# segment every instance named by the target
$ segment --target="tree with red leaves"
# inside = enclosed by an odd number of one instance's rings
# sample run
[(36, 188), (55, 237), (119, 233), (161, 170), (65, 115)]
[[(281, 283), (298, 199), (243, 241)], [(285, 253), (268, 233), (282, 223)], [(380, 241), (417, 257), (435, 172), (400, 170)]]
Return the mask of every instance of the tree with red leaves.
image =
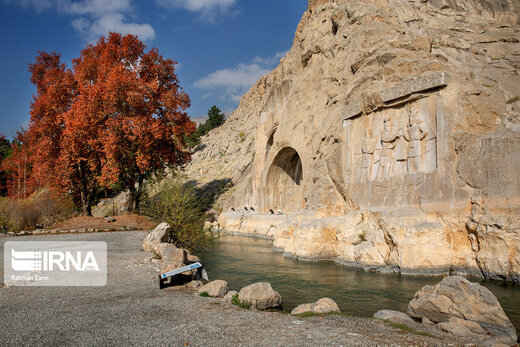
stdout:
[(27, 132), (23, 129), (17, 131), (17, 135), (14, 140), (10, 143), (10, 149), (9, 154), (1, 163), (0, 168), (5, 174), (5, 187), (7, 195), (12, 198), (23, 199), (27, 198), (34, 192), (36, 184), (32, 175), (32, 157), (27, 142)]
[(89, 44), (73, 62), (72, 68), (68, 69), (58, 54), (40, 52), (34, 63), (28, 66), (32, 76), (31, 80), (37, 90), (31, 108), (29, 135), (33, 158), (33, 173), (41, 184), (70, 192), (81, 202), (82, 212), (91, 215), (91, 204), (99, 187), (113, 187), (117, 182), (130, 190), (133, 210), (138, 206), (144, 180), (157, 170), (187, 162), (190, 158), (185, 148), (184, 138), (195, 131), (195, 123), (190, 120), (185, 111), (190, 105), (190, 98), (182, 90), (175, 72), (176, 61), (163, 58), (155, 47), (147, 51), (145, 45), (135, 36), (110, 33), (107, 38), (103, 37), (95, 44)]

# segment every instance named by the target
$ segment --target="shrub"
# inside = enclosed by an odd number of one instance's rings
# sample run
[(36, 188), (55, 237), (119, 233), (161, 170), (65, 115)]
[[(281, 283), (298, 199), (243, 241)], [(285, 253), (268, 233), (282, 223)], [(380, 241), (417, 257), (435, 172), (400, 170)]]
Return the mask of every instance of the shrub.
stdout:
[(172, 229), (170, 236), (170, 242), (181, 248), (185, 248), (193, 252), (195, 247), (207, 245), (210, 239), (203, 230), (204, 218), (203, 211), (201, 207), (201, 203), (197, 196), (193, 187), (189, 185), (173, 182), (168, 185), (161, 191), (150, 198), (145, 199), (142, 210), (142, 213), (154, 219), (159, 222), (165, 222), (169, 223)]
[(240, 301), (239, 298), (238, 294), (236, 294), (232, 296), (231, 302), (232, 304), (245, 309), (250, 309), (250, 308), (252, 305), (252, 303), (245, 301)]
[(6, 198), (0, 197), (0, 228), (1, 232), (2, 232), (6, 231), (9, 227), (9, 220), (8, 209), (6, 206), (8, 199)]
[(73, 202), (69, 197), (57, 195), (45, 189), (36, 192), (26, 199), (9, 199), (5, 198), (0, 201), (0, 228), (15, 231), (47, 227), (57, 222), (68, 218), (73, 214), (75, 210)]
[(210, 297), (209, 293), (205, 292), (202, 292), (198, 295), (201, 297)]

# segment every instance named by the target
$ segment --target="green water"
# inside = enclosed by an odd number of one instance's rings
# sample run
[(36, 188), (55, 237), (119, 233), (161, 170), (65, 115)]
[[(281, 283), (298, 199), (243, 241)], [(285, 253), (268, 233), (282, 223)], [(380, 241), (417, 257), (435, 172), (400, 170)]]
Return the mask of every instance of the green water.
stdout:
[[(202, 259), (211, 279), (222, 279), (228, 282), (231, 290), (237, 290), (250, 284), (262, 281), (270, 282), (273, 288), (281, 294), (283, 299), (283, 309), (289, 311), (299, 304), (313, 302), (323, 297), (329, 297), (335, 300), (343, 311), (354, 315), (371, 317), (377, 311), (383, 309), (391, 309), (405, 312), (409, 301), (413, 298), (415, 292), (428, 284), (433, 285), (440, 281), (441, 277), (425, 276), (402, 276), (398, 274), (383, 274), (367, 272), (329, 262), (305, 262), (283, 257), (281, 253), (273, 252), (271, 241), (246, 237), (225, 235), (220, 238), (212, 249), (200, 252), (196, 254)], [(478, 281), (496, 295), (509, 318), (518, 330), (520, 330), (520, 286), (503, 283), (470, 278), (471, 281)]]

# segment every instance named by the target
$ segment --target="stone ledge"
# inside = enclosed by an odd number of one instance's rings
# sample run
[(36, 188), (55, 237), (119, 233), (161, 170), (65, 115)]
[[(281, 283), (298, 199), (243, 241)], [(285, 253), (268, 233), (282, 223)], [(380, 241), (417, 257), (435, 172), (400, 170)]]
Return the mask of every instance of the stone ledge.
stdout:
[[(450, 75), (444, 71), (433, 73), (425, 73), (419, 74), (408, 80), (403, 81), (383, 90), (373, 93), (355, 101), (346, 106), (343, 112), (343, 120), (352, 118), (363, 113), (368, 114), (382, 108), (394, 105), (386, 105), (393, 101), (408, 97), (414, 94), (430, 90), (435, 88), (444, 87), (450, 82)], [(367, 112), (367, 99), (376, 100), (376, 104), (371, 106)]]

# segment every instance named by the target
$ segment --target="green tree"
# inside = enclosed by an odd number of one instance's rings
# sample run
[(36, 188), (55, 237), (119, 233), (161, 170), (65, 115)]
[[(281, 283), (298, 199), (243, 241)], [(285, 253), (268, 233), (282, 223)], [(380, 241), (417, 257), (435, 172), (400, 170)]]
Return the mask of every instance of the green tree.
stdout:
[(225, 123), (225, 116), (221, 111), (216, 105), (213, 105), (208, 111), (208, 119), (205, 123), (206, 127), (206, 133), (210, 130), (220, 126)]
[(6, 139), (4, 135), (0, 135), (0, 162), (11, 154), (11, 142), (7, 139)]
[(185, 138), (186, 143), (191, 147), (194, 147), (200, 143), (200, 137), (206, 135), (209, 131), (222, 125), (225, 121), (225, 116), (217, 106), (213, 105), (208, 111), (208, 118), (205, 123), (200, 123), (196, 131), (190, 136)]
[(4, 160), (5, 159), (11, 156), (12, 150), (11, 142), (2, 135), (0, 135), (0, 196), (6, 196), (7, 194), (7, 172), (5, 172), (2, 168), (2, 164)]

